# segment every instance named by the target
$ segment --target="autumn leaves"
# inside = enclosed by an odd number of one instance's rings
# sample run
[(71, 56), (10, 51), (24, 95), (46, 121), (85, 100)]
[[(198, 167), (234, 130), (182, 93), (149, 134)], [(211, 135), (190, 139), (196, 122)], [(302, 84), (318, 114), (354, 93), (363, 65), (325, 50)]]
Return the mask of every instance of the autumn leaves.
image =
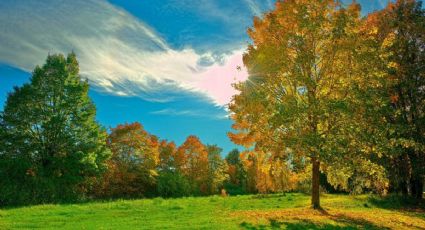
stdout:
[[(384, 193), (389, 189), (393, 191), (407, 191), (412, 184), (416, 184), (411, 190), (413, 195), (422, 198), (423, 178), (425, 174), (424, 153), (424, 68), (424, 12), (420, 3), (412, 0), (400, 0), (390, 4), (384, 10), (362, 17), (359, 4), (355, 3), (345, 6), (339, 1), (282, 0), (277, 2), (275, 9), (264, 14), (263, 18), (255, 18), (253, 27), (247, 30), (252, 42), (244, 56), (244, 62), (250, 74), (248, 81), (235, 85), (240, 94), (234, 97), (230, 107), (236, 132), (228, 133), (233, 142), (243, 145), (251, 152), (289, 163), (294, 173), (303, 174), (307, 169), (312, 171), (312, 204), (315, 209), (320, 207), (319, 192), (320, 174), (325, 174), (329, 182), (337, 189), (353, 192), (368, 190)], [(400, 168), (400, 173), (393, 173), (393, 167)], [(398, 161), (402, 156), (407, 162)]]

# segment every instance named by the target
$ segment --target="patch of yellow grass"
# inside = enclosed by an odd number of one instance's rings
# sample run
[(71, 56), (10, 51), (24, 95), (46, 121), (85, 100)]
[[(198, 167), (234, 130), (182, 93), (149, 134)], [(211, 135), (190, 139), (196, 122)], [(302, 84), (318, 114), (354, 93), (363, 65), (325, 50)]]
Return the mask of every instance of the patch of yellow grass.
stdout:
[(242, 217), (249, 222), (255, 224), (262, 224), (268, 221), (276, 223), (277, 222), (283, 223), (307, 222), (317, 226), (330, 225), (344, 227), (348, 227), (380, 229), (425, 229), (425, 220), (415, 216), (406, 211), (392, 211), (379, 209), (361, 210), (352, 210), (352, 211), (332, 209), (328, 209), (321, 211), (315, 210), (308, 208), (295, 208), (291, 209), (287, 209), (270, 211), (241, 211), (232, 213), (236, 217)]

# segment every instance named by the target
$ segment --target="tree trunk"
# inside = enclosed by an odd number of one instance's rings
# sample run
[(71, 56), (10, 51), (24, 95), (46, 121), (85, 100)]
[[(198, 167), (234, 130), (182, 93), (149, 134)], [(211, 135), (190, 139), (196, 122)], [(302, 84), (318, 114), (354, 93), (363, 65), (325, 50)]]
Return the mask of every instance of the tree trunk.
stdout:
[(400, 189), (403, 196), (406, 197), (409, 195), (408, 183), (404, 180), (403, 179), (400, 183)]
[(313, 157), (312, 160), (312, 167), (313, 165), (312, 172), (312, 201), (311, 201), (313, 209), (318, 209), (322, 208), (320, 206), (320, 161), (315, 157)]

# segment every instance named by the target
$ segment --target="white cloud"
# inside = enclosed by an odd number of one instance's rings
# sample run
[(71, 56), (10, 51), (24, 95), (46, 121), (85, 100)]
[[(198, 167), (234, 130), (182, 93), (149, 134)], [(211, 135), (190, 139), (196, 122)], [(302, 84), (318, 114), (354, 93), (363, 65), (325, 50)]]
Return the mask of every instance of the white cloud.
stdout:
[(206, 118), (218, 120), (229, 119), (228, 114), (217, 114), (215, 113), (209, 114), (202, 110), (178, 110), (170, 108), (166, 108), (168, 109), (164, 109), (150, 112), (150, 114), (156, 115), (167, 116), (183, 116), (188, 117), (186, 116), (195, 117), (204, 117)]
[(36, 64), (42, 64), (48, 52), (55, 53), (59, 52), (66, 53), (74, 50), (79, 58), (81, 69), (81, 74), (89, 79), (95, 87), (105, 92), (119, 96), (139, 96), (145, 99), (159, 102), (171, 100), (164, 91), (177, 90), (183, 90), (197, 92), (205, 95), (218, 105), (224, 105), (229, 102), (231, 96), (234, 91), (230, 85), (235, 80), (244, 80), (247, 74), (245, 70), (241, 72), (236, 72), (236, 65), (242, 65), (241, 58), (242, 51), (237, 51), (225, 57), (222, 64), (211, 62), (208, 67), (202, 65), (200, 60), (207, 58), (214, 60), (212, 53), (199, 54), (192, 49), (174, 50), (150, 27), (125, 11), (103, 0), (78, 0), (70, 1), (48, 0), (41, 1), (33, 0), (1, 0), (0, 8), (0, 61), (17, 67), (30, 72)]
[(246, 3), (250, 9), (252, 13), (256, 16), (260, 16), (262, 15), (262, 11), (261, 10), (256, 3), (252, 0), (245, 0)]

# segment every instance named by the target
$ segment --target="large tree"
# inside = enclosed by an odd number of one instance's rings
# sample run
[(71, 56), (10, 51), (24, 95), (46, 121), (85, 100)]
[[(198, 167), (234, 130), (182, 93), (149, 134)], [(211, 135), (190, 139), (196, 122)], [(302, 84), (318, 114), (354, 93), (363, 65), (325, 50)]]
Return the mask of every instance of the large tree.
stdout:
[(15, 89), (8, 96), (4, 110), (0, 117), (0, 185), (0, 204), (49, 202), (79, 198), (84, 195), (87, 189), (87, 179), (97, 175), (104, 167), (104, 162), (109, 156), (109, 152), (106, 147), (106, 133), (95, 120), (96, 108), (88, 96), (89, 84), (81, 79), (79, 72), (79, 66), (75, 54), (71, 53), (66, 58), (62, 55), (49, 55), (43, 67), (36, 66), (29, 83)]
[(348, 178), (359, 174), (355, 166), (369, 165), (358, 169), (373, 168), (363, 176), (370, 179), (382, 175), (380, 167), (370, 161), (364, 150), (360, 148), (355, 134), (359, 133), (357, 123), (350, 120), (356, 119), (360, 101), (356, 99), (357, 91), (365, 80), (361, 74), (356, 61), (363, 49), (359, 33), (361, 24), (360, 6), (354, 3), (345, 8), (336, 0), (313, 1), (307, 0), (280, 0), (273, 11), (267, 13), (261, 18), (255, 18), (253, 27), (247, 31), (253, 42), (244, 56), (244, 62), (250, 74), (249, 80), (235, 86), (241, 93), (235, 96), (230, 107), (235, 122), (234, 127), (240, 132), (228, 134), (235, 143), (244, 145), (259, 153), (274, 154), (276, 159), (290, 159), (293, 164), (310, 160), (312, 169), (312, 208), (320, 208), (319, 183), (320, 170), (346, 170), (337, 175), (341, 178), (333, 181), (335, 186), (346, 186), (349, 182)]

